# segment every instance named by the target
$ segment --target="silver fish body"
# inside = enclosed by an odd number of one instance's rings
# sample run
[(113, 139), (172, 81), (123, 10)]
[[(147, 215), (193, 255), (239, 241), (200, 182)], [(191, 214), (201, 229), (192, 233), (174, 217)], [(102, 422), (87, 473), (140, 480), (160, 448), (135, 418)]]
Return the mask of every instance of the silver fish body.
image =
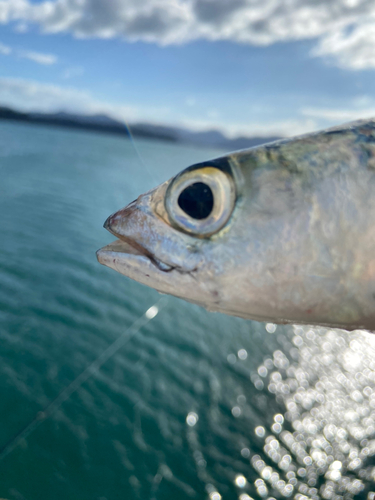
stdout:
[(230, 154), (226, 156), (192, 166), (109, 217), (104, 226), (119, 239), (97, 252), (99, 262), (133, 279), (165, 293), (177, 296), (211, 310), (255, 320), (279, 323), (303, 323), (339, 327), (351, 330), (358, 328), (375, 329), (375, 120), (367, 120)]

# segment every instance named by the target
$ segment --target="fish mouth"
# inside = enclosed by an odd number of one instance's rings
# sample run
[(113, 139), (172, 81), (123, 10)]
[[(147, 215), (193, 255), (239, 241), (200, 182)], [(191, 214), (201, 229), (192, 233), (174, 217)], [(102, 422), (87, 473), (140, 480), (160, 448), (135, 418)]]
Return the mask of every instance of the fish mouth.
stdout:
[(104, 223), (104, 227), (116, 237), (119, 239), (98, 250), (96, 253), (99, 263), (112, 267), (109, 263), (111, 255), (116, 259), (131, 259), (138, 258), (138, 260), (142, 260), (146, 259), (161, 271), (168, 272), (174, 269), (174, 267), (163, 262), (158, 259), (144, 247), (133, 239), (117, 233), (110, 227), (109, 219)]

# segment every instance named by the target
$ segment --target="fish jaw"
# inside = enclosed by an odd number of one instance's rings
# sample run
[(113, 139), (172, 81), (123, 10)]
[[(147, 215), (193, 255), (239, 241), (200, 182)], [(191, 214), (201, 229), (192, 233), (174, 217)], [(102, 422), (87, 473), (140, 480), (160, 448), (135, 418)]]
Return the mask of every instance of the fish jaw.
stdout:
[[(132, 245), (122, 240), (117, 240), (97, 251), (97, 258), (100, 263), (136, 281), (151, 287), (163, 293), (170, 294), (178, 296), (178, 292), (173, 284), (173, 280), (169, 280), (168, 273), (179, 272), (169, 266), (157, 261), (145, 252), (143, 253)], [(180, 273), (179, 282), (183, 283), (184, 289), (184, 293), (196, 286), (196, 283), (190, 272)]]
[(159, 193), (158, 189), (164, 190), (164, 185), (154, 190), (141, 196), (135, 201), (112, 215), (106, 220), (104, 227), (119, 239), (97, 251), (97, 258), (100, 263), (136, 281), (156, 289), (161, 293), (170, 294), (184, 299), (193, 303), (209, 307), (211, 302), (206, 285), (208, 277), (200, 280), (196, 277), (201, 273), (204, 256), (200, 246), (203, 242), (196, 243), (194, 239), (188, 235), (171, 231), (167, 223), (154, 212)]
[[(197, 269), (202, 260), (200, 249), (195, 240), (189, 236), (171, 231), (169, 224), (161, 217), (157, 213), (159, 202), (165, 191), (166, 183), (143, 195), (122, 209), (111, 215), (104, 223), (104, 228), (106, 229), (121, 241), (128, 244), (133, 250), (130, 255), (134, 255), (134, 248), (164, 273), (175, 269), (179, 270), (183, 275)], [(128, 254), (124, 246), (124, 256)]]
[(122, 256), (122, 260), (126, 259), (131, 267), (131, 265), (136, 268), (146, 266), (151, 263), (149, 259), (146, 255), (135, 249), (135, 247), (124, 241), (117, 240), (96, 251), (98, 262), (121, 273), (126, 275), (126, 272), (122, 272), (118, 264), (118, 258)]

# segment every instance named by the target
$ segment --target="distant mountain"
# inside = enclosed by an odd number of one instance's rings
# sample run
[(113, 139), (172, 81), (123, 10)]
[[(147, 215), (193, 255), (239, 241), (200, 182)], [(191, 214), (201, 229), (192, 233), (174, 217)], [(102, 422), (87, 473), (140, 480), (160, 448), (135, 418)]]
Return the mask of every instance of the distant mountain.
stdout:
[(136, 128), (154, 134), (161, 132), (177, 142), (224, 149), (228, 151), (248, 148), (277, 140), (283, 138), (278, 136), (270, 136), (266, 137), (262, 136), (246, 137), (228, 138), (218, 130), (210, 130), (201, 132), (197, 132), (182, 128), (176, 127), (172, 128), (172, 127), (141, 123), (132, 125), (132, 133)]
[(73, 120), (80, 123), (85, 124), (93, 124), (107, 126), (116, 126), (123, 127), (122, 123), (102, 114), (90, 115), (83, 115), (73, 114), (61, 111), (62, 112), (52, 113), (47, 115), (43, 113), (30, 113), (30, 116), (39, 119), (44, 119), (48, 116), (50, 119), (61, 120), (62, 122)]
[(124, 123), (103, 114), (89, 115), (83, 115), (68, 113), (63, 111), (55, 113), (29, 113), (21, 112), (5, 107), (0, 107), (0, 119), (26, 122), (45, 125), (50, 125), (89, 130), (106, 133), (118, 134), (126, 136), (129, 136), (129, 128), (133, 136), (151, 139), (155, 139), (188, 144), (194, 144), (200, 146), (218, 148), (229, 150), (243, 149), (274, 141), (281, 138), (272, 136), (268, 137), (261, 136), (251, 137), (241, 137), (230, 139), (217, 130), (210, 130), (202, 132), (195, 132), (187, 129), (146, 123), (132, 123), (129, 127)]

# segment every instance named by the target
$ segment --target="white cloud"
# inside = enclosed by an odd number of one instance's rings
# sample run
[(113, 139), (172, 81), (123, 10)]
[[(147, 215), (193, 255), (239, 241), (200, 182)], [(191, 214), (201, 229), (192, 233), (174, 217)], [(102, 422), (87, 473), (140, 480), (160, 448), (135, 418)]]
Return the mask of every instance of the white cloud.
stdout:
[(50, 112), (64, 111), (73, 113), (92, 114), (106, 114), (116, 119), (133, 121), (136, 120), (152, 118), (154, 116), (160, 116), (165, 118), (168, 114), (169, 110), (158, 108), (153, 109), (149, 107), (142, 109), (119, 103), (114, 103), (97, 99), (88, 91), (66, 86), (62, 86), (51, 84), (41, 83), (37, 81), (15, 78), (0, 78), (0, 105), (4, 105), (25, 111)]
[(36, 81), (13, 78), (0, 78), (0, 103), (26, 111), (57, 111), (61, 109), (85, 111), (89, 109), (92, 99), (89, 93), (67, 87), (65, 88), (50, 84), (40, 83)]
[(343, 29), (333, 32), (322, 39), (312, 52), (312, 55), (319, 56), (331, 56), (337, 64), (342, 67), (351, 69), (360, 70), (368, 68), (375, 68), (375, 20), (373, 19), (369, 22), (365, 22), (352, 28), (349, 34)]
[(361, 106), (348, 108), (305, 108), (301, 110), (301, 114), (312, 119), (317, 119), (320, 121), (336, 124), (362, 119), (375, 117), (375, 104), (373, 101), (371, 104), (365, 107)]
[(12, 50), (9, 46), (3, 45), (5, 44), (0, 43), (0, 55), (7, 55), (11, 54)]
[(193, 119), (181, 117), (175, 124), (178, 127), (185, 127), (194, 131), (198, 131), (219, 130), (228, 137), (233, 138), (243, 136), (277, 136), (284, 137), (304, 134), (318, 130), (321, 128), (318, 121), (311, 118), (302, 116), (292, 119), (263, 121), (259, 120), (250, 121), (245, 123), (241, 122), (225, 122), (225, 126), (220, 122), (211, 118), (204, 119)]
[(15, 49), (3, 44), (0, 41), (0, 55), (8, 55), (13, 54), (19, 57), (28, 59), (39, 64), (46, 65), (52, 65), (56, 63), (58, 59), (56, 55), (50, 54), (41, 53), (33, 51), (26, 51)]
[(201, 38), (212, 40), (228, 40), (259, 45), (265, 45), (283, 41), (319, 39), (313, 55), (332, 57), (339, 65), (353, 69), (375, 67), (375, 0), (100, 0), (51, 0), (34, 3), (29, 0), (0, 0), (0, 23), (18, 22), (25, 28), (29, 22), (39, 24), (43, 31), (52, 33), (70, 32), (79, 37), (123, 37), (129, 40), (142, 40), (161, 44), (182, 43)]
[(242, 135), (249, 136), (294, 136), (308, 133), (348, 122), (375, 117), (375, 99), (365, 95), (360, 95), (348, 102), (339, 104), (335, 107), (307, 107), (295, 109), (295, 117), (276, 120), (272, 117), (268, 120), (261, 119), (250, 121), (229, 123), (225, 120), (225, 128), (218, 126), (218, 121), (209, 116), (205, 119), (192, 119), (182, 117), (178, 124), (194, 130), (201, 130), (220, 129), (230, 137), (237, 137)]
[(57, 62), (57, 58), (55, 55), (36, 52), (30, 51), (22, 51), (18, 53), (20, 57), (25, 58), (42, 65), (52, 65), (56, 63)]

